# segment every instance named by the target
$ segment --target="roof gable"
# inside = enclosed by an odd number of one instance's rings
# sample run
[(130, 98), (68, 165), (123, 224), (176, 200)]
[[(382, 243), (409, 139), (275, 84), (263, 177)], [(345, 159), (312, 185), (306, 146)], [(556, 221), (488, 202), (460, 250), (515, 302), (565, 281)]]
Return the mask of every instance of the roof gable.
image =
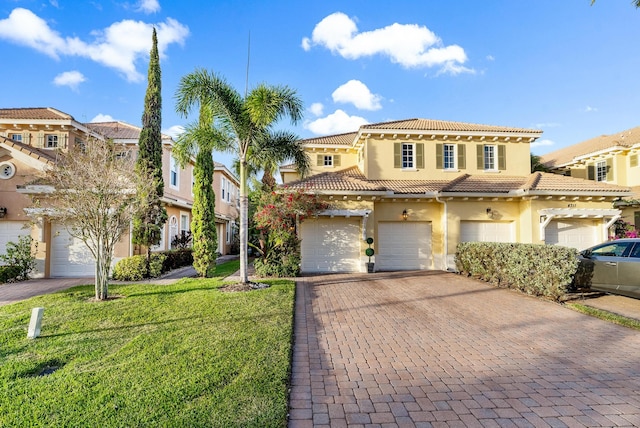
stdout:
[(609, 135), (602, 135), (543, 155), (540, 160), (544, 165), (552, 168), (559, 167), (575, 162), (577, 158), (616, 148), (629, 148), (636, 144), (640, 144), (640, 126), (617, 133)]

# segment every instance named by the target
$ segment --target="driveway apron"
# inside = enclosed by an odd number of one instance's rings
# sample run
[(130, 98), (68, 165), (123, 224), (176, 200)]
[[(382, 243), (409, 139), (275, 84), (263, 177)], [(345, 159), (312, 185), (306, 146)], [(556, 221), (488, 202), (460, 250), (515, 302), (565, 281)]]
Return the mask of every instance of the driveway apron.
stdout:
[(560, 305), (491, 286), (455, 274), (440, 272), (396, 272), (392, 273), (323, 275), (298, 278), (297, 289), (289, 427), (447, 427), (470, 426), (503, 427), (585, 427), (640, 426), (640, 332), (581, 314)]

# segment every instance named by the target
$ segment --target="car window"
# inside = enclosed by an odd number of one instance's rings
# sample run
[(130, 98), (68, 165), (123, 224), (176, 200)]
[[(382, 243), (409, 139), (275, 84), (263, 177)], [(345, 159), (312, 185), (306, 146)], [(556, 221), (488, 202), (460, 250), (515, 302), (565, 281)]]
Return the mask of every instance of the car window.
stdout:
[(636, 258), (640, 258), (640, 243), (636, 243), (629, 256), (629, 257)]
[(593, 250), (591, 255), (598, 256), (625, 257), (629, 254), (633, 245), (633, 242), (611, 242)]

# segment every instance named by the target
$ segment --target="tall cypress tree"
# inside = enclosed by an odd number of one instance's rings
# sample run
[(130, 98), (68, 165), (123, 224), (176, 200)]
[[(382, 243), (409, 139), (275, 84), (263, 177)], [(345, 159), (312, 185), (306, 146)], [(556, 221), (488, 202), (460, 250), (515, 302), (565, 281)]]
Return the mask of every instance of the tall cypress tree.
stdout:
[(147, 247), (147, 254), (149, 262), (151, 246), (159, 244), (161, 240), (162, 228), (167, 219), (167, 213), (160, 200), (164, 193), (164, 185), (162, 168), (161, 103), (161, 73), (157, 43), (156, 29), (154, 27), (152, 37), (152, 45), (148, 70), (148, 84), (145, 97), (144, 110), (142, 118), (142, 128), (139, 139), (138, 157), (136, 163), (136, 173), (155, 182), (155, 192), (151, 193), (138, 191), (139, 202), (144, 208), (143, 213), (133, 219), (132, 243)]
[(201, 147), (197, 154), (194, 170), (194, 187), (193, 218), (191, 222), (193, 242), (193, 266), (202, 277), (214, 277), (216, 265), (217, 235), (215, 224), (215, 196), (212, 185), (214, 170), (214, 163), (210, 147)]

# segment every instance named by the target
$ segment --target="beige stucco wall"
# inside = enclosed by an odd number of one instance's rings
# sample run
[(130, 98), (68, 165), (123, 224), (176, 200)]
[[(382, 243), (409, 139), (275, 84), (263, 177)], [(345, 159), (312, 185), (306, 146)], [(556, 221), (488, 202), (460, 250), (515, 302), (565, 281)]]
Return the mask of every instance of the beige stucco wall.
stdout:
[[(353, 150), (345, 151), (347, 150), (339, 150), (315, 151), (307, 149), (306, 151), (309, 156), (311, 167), (309, 176), (326, 172), (331, 172), (340, 170), (357, 165), (358, 161), (357, 153)], [(330, 155), (340, 155), (340, 166), (330, 166), (318, 165), (317, 157), (319, 156)]]
[[(467, 142), (439, 139), (411, 139), (405, 140), (386, 138), (381, 140), (377, 139), (369, 139), (365, 144), (367, 152), (366, 160), (365, 175), (370, 179), (417, 180), (452, 180), (460, 173), (477, 174), (500, 174), (512, 176), (525, 176), (530, 174), (530, 159), (529, 144), (522, 142)], [(419, 170), (404, 170), (400, 168), (394, 168), (394, 144), (403, 142), (424, 144), (424, 168)], [(466, 168), (453, 171), (448, 171), (436, 168), (436, 146), (440, 143), (449, 143), (465, 145), (465, 152)], [(506, 170), (491, 172), (477, 169), (477, 146), (486, 144), (505, 145)]]

